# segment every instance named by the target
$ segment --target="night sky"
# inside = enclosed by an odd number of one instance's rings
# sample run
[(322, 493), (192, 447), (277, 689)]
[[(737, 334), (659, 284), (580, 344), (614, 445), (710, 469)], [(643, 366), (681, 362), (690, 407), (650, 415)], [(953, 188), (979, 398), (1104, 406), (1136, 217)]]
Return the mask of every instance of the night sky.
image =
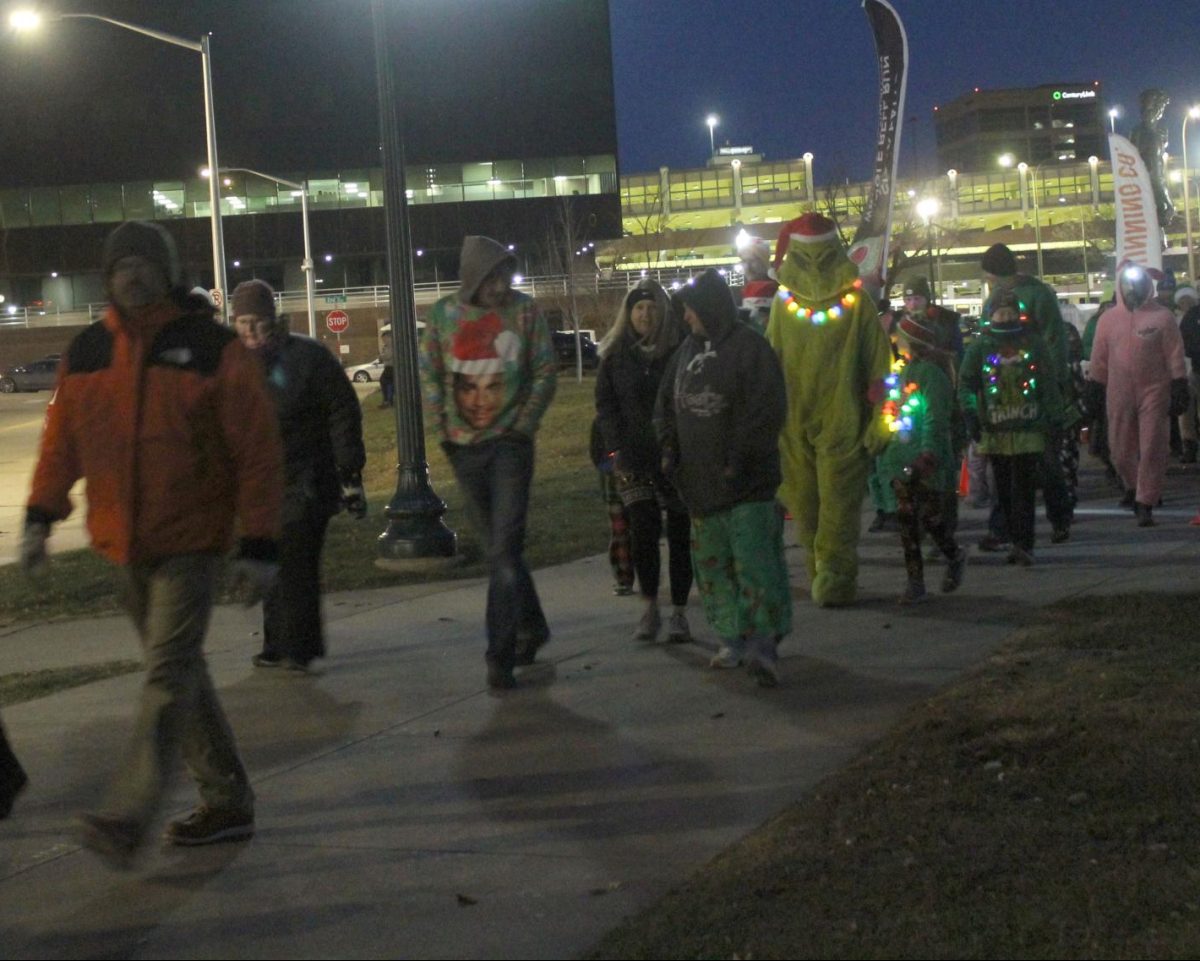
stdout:
[[(811, 149), (819, 182), (868, 176), (876, 119), (877, 79), (871, 35), (859, 0), (610, 0), (619, 152), (622, 173), (702, 165), (708, 155), (707, 113), (719, 114), (718, 143), (752, 144), (769, 158), (792, 159)], [(59, 0), (58, 9), (104, 13), (191, 38), (212, 31), (222, 162), (288, 172), (372, 166), (377, 155), (374, 67), (367, 0)], [(935, 169), (931, 109), (972, 89), (1101, 80), (1104, 100), (1126, 108), (1117, 128), (1126, 131), (1136, 119), (1137, 92), (1159, 84), (1174, 96), (1167, 118), (1175, 152), (1183, 105), (1200, 97), (1200, 18), (1195, 0), (1059, 0), (894, 0), (908, 30), (911, 60), (907, 99), (902, 174)], [(36, 42), (0, 28), (0, 186), (154, 177), (189, 177), (204, 155), (197, 56), (99, 24), (57, 24)], [(525, 43), (542, 21), (573, 17), (572, 0), (466, 0), (395, 0), (406, 17), (407, 67), (432, 97), (461, 83), (457, 63), (488, 64), (490, 46)], [(571, 124), (587, 123), (569, 104), (604, 105), (596, 79), (603, 24), (590, 24), (598, 43), (549, 57), (545, 89), (512, 90), (503, 77), (477, 91), (482, 110), (510, 117), (511, 132), (545, 156), (555, 132), (532, 111), (513, 106), (534, 99), (568, 108)], [(424, 16), (454, 8), (460, 21), (430, 44), (416, 42)], [(475, 126), (468, 115), (450, 114), (428, 136), (471, 140)], [(483, 139), (475, 156), (483, 160), (495, 145)]]
[[(818, 183), (839, 177), (868, 178), (877, 119), (877, 75), (871, 31), (859, 0), (610, 0), (622, 171), (703, 165), (710, 150), (706, 114), (718, 114), (717, 143), (751, 144), (771, 159), (794, 158), (812, 150)], [(1126, 109), (1117, 130), (1125, 133), (1136, 120), (1138, 92), (1159, 85), (1173, 95), (1167, 116), (1172, 152), (1177, 151), (1183, 103), (1200, 102), (1200, 3), (1190, 0), (892, 0), (907, 30), (910, 58), (905, 114), (917, 120), (906, 124), (900, 175), (910, 173), (917, 158), (924, 171), (934, 170), (933, 108), (979, 87), (986, 89), (1100, 80), (1103, 99)]]

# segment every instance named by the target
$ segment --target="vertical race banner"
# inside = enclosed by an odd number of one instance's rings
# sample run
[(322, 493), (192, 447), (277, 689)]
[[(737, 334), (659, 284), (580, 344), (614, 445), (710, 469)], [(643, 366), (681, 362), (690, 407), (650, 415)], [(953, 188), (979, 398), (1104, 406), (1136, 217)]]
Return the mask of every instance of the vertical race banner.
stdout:
[(887, 0), (862, 0), (862, 5), (873, 30), (880, 79), (879, 126), (875, 149), (873, 179), (862, 219), (848, 254), (858, 267), (865, 288), (877, 297), (882, 292), (886, 281), (893, 195), (899, 157), (898, 147), (904, 112), (908, 51), (906, 34), (898, 14)]
[(1126, 260), (1148, 268), (1162, 269), (1162, 243), (1154, 196), (1148, 170), (1139, 152), (1127, 138), (1111, 132), (1108, 138), (1113, 177), (1116, 224), (1115, 264), (1120, 265)]

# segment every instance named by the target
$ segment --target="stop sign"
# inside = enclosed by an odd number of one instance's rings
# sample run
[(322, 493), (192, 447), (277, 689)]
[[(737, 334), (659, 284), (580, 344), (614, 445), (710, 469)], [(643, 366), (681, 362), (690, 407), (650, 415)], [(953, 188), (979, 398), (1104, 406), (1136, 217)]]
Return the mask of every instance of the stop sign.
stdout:
[(349, 325), (349, 316), (344, 310), (333, 310), (328, 313), (326, 317), (326, 324), (329, 330), (335, 334), (340, 334), (346, 331)]

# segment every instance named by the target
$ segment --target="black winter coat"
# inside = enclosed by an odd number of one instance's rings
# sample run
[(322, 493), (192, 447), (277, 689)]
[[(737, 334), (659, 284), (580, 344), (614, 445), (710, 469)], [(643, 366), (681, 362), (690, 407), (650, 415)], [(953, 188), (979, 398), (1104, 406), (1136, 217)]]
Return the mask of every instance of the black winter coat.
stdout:
[(648, 357), (636, 344), (636, 339), (628, 335), (602, 361), (597, 374), (595, 393), (598, 428), (605, 452), (620, 451), (619, 470), (639, 474), (651, 474), (659, 471), (660, 451), (653, 421), (656, 398), (671, 355), (654, 358)]
[(359, 475), (365, 463), (361, 408), (354, 390), (339, 363), (323, 345), (306, 337), (289, 334), (278, 352), (266, 365), (266, 380), (278, 413), (284, 449), (285, 485), (284, 522), (308, 502), (315, 502), (331, 514), (336, 513), (341, 499), (341, 481)]

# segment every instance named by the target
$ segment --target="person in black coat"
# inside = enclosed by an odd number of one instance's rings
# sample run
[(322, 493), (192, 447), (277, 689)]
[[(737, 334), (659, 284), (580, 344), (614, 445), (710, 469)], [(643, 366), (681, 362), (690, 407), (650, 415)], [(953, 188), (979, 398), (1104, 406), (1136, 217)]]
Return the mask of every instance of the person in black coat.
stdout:
[(669, 578), (673, 610), (668, 623), (668, 641), (680, 643), (692, 640), (685, 611), (692, 582), (688, 513), (674, 488), (661, 471), (661, 454), (653, 423), (655, 403), (665, 370), (682, 334), (666, 291), (656, 282), (646, 278), (628, 292), (613, 326), (600, 345), (601, 363), (598, 369), (595, 392), (598, 431), (630, 523), (633, 563), (646, 607), (633, 636), (637, 640), (656, 640), (662, 624), (658, 600), (660, 580), (660, 541), (665, 513), (669, 558)]
[(244, 345), (259, 356), (278, 413), (284, 449), (285, 483), (279, 581), (264, 600), (264, 641), (262, 651), (252, 659), (256, 666), (306, 671), (312, 659), (326, 655), (320, 601), (320, 558), (329, 519), (343, 507), (358, 520), (366, 516), (367, 506), (360, 475), (365, 462), (361, 408), (349, 380), (333, 355), (317, 341), (289, 333), (284, 319), (277, 316), (272, 288), (260, 279), (241, 283), (233, 293), (231, 304), (236, 330)]

